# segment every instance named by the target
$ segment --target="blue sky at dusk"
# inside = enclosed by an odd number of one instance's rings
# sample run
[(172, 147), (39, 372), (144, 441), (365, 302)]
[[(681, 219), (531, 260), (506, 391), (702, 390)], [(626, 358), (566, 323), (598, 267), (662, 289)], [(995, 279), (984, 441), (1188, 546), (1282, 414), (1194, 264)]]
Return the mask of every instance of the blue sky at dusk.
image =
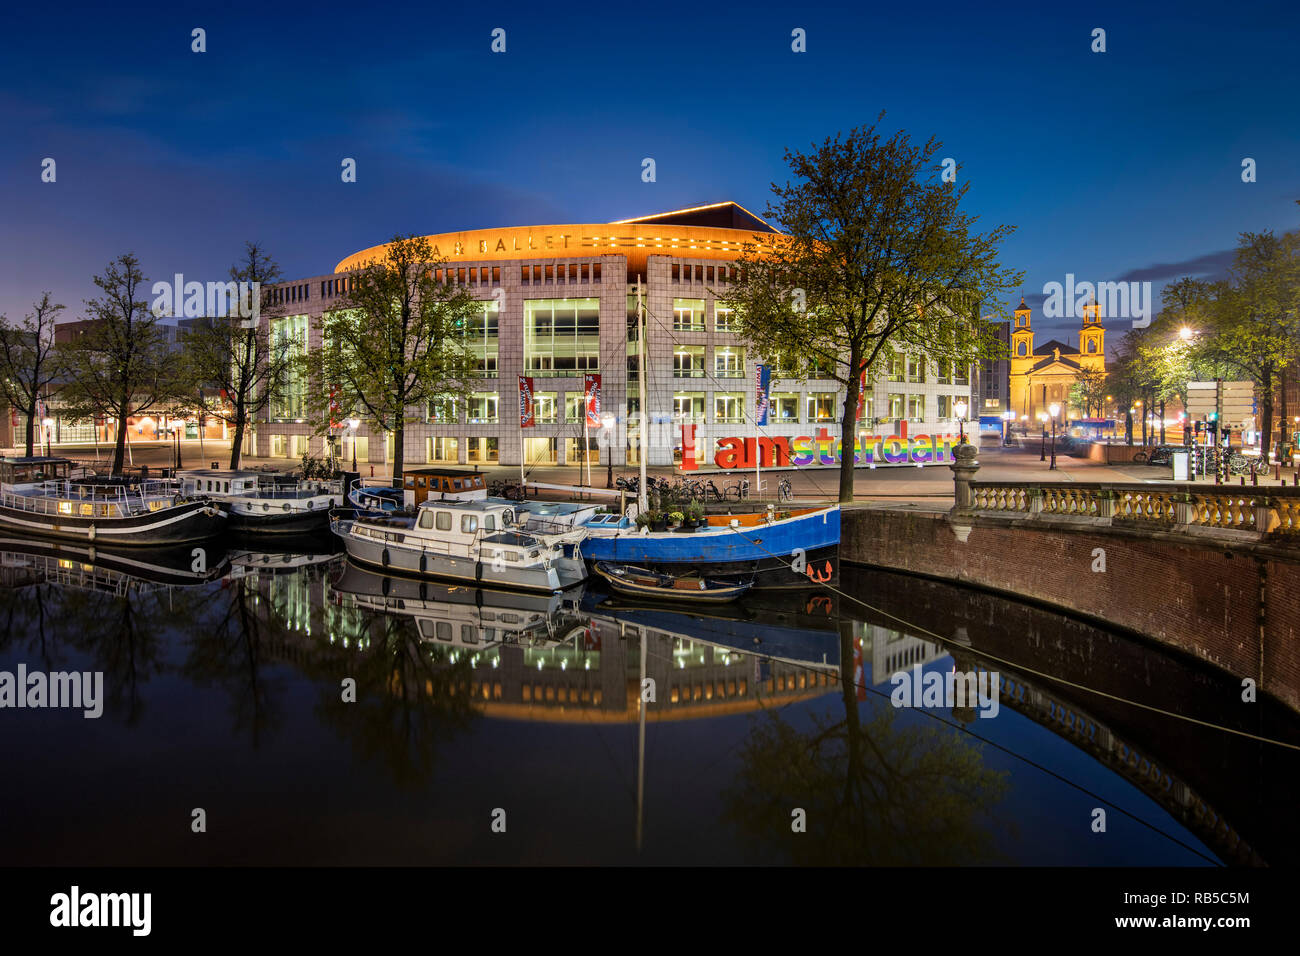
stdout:
[[(329, 272), (342, 257), (402, 232), (430, 233), (482, 227), (610, 220), (730, 198), (762, 215), (774, 179), (784, 179), (783, 148), (800, 148), (887, 112), (882, 127), (940, 139), (972, 186), (965, 203), (984, 226), (1015, 225), (1002, 261), (1026, 272), (1024, 291), (1037, 307), (1044, 282), (1065, 280), (1169, 279), (1221, 270), (1240, 230), (1292, 230), (1300, 221), (1300, 129), (1296, 107), (1299, 9), (1295, 3), (1126, 5), (891, 5), (887, 8), (806, 4), (692, 5), (448, 5), (212, 3), (10, 7), (1, 39), (0, 120), (6, 133), (0, 157), (0, 311), (18, 320), (43, 289), (51, 289), (74, 318), (93, 289), (89, 277), (122, 251), (135, 251), (150, 278), (221, 279), (247, 238), (265, 243), (290, 279)], [(342, 157), (358, 160), (358, 182), (340, 182)], [(489, 52), (492, 28), (507, 29), (507, 53)], [(207, 30), (207, 53), (190, 52), (190, 30)], [(1092, 28), (1107, 30), (1107, 53), (1090, 52)], [(808, 53), (789, 50), (794, 27), (807, 30)], [(641, 182), (641, 158), (656, 159), (657, 183)], [(1258, 182), (1241, 182), (1242, 158), (1257, 160)], [(40, 182), (44, 157), (57, 160), (57, 183)]]

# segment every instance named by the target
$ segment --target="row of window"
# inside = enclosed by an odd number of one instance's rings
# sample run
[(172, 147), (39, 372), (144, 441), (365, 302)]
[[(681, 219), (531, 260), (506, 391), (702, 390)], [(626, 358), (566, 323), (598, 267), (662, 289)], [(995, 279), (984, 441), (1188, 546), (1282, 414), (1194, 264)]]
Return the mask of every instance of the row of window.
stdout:
[(547, 265), (524, 265), (520, 267), (520, 280), (522, 285), (555, 284), (601, 282), (601, 263), (597, 262), (571, 263)]
[(905, 382), (915, 384), (923, 384), (929, 381), (931, 372), (937, 384), (969, 385), (970, 379), (970, 365), (956, 366), (953, 362), (929, 361), (920, 356), (895, 354), (890, 362), (887, 373), (887, 382)]
[(720, 266), (684, 263), (673, 263), (671, 267), (671, 281), (677, 283), (683, 282), (726, 283), (734, 276), (736, 267), (732, 266)]

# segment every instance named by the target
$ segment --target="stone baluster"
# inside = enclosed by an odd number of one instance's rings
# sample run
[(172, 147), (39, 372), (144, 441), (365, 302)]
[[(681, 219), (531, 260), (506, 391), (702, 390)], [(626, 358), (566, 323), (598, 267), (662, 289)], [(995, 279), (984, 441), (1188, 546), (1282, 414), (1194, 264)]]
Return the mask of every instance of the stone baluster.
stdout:
[(954, 462), (949, 466), (954, 475), (954, 507), (950, 510), (948, 519), (953, 531), (959, 542), (965, 543), (968, 539), (973, 526), (974, 512), (974, 497), (971, 483), (980, 466), (977, 457), (977, 450), (975, 446), (962, 442), (953, 451)]

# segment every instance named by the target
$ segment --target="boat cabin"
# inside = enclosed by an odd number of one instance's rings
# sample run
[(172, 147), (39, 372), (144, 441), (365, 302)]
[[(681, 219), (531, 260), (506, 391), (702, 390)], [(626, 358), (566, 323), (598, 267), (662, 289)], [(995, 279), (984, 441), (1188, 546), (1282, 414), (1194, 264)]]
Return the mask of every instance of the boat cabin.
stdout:
[(68, 480), (72, 462), (66, 458), (35, 456), (31, 457), (12, 457), (0, 458), (0, 483), (5, 485), (26, 484), (51, 480)]
[(259, 486), (259, 479), (267, 477), (265, 473), (253, 471), (239, 471), (204, 469), (194, 469), (179, 473), (182, 494), (191, 496), (206, 495), (246, 495), (256, 493)]
[(487, 497), (486, 483), (482, 474), (470, 470), (431, 467), (405, 470), (403, 483), (404, 501), (407, 508), (413, 508), (430, 499), (452, 498), (466, 500), (481, 500)]

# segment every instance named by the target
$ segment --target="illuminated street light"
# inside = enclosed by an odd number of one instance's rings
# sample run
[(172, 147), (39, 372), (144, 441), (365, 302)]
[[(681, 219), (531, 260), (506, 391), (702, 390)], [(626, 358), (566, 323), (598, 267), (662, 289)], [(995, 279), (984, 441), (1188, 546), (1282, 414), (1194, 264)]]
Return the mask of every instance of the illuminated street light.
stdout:
[(1056, 403), (1052, 403), (1049, 407), (1049, 411), (1052, 425), (1051, 448), (1051, 457), (1049, 470), (1056, 470), (1056, 453), (1055, 449), (1056, 429), (1057, 419), (1061, 410), (1061, 406)]
[(968, 410), (968, 404), (965, 400), (959, 399), (954, 403), (954, 410), (959, 422), (959, 444), (965, 444), (964, 427), (965, 418)]

